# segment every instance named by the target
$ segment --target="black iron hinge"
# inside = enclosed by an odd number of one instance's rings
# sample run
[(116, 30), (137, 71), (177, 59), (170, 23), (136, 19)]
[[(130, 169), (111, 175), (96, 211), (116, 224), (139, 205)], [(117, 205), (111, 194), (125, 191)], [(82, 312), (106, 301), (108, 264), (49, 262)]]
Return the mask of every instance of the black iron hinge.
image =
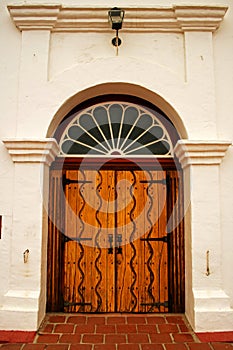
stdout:
[(91, 303), (81, 302), (72, 302), (64, 301), (64, 307), (73, 306), (92, 306), (92, 305)]
[(139, 305), (143, 306), (147, 306), (159, 308), (162, 306), (168, 308), (169, 304), (169, 302), (167, 301), (162, 302), (148, 303), (142, 303)]
[(63, 185), (66, 186), (64, 185), (75, 184), (79, 184), (92, 183), (92, 181), (88, 180), (81, 180), (71, 179), (67, 178), (64, 174), (63, 179)]
[(161, 179), (157, 180), (141, 180), (140, 183), (146, 183), (151, 184), (156, 183), (166, 185), (166, 179)]
[(161, 241), (167, 243), (168, 241), (168, 236), (162, 236), (164, 237), (150, 238), (151, 237), (147, 238), (140, 238), (141, 241)]
[(63, 234), (63, 238), (64, 242), (73, 241), (81, 242), (82, 241), (90, 241), (94, 238), (88, 237), (70, 237)]

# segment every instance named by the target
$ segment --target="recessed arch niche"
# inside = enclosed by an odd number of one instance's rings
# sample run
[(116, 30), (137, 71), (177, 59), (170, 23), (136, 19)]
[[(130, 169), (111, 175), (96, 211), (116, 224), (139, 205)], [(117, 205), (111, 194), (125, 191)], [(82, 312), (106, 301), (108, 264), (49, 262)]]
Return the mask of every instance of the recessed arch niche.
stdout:
[(84, 104), (89, 104), (90, 106), (90, 101), (98, 98), (107, 100), (106, 96), (110, 95), (115, 96), (119, 95), (124, 96), (128, 99), (130, 98), (135, 100), (137, 98), (144, 102), (161, 110), (171, 122), (174, 126), (180, 136), (180, 138), (184, 139), (188, 138), (187, 132), (183, 122), (179, 115), (173, 106), (163, 97), (157, 93), (139, 85), (126, 83), (118, 83), (106, 83), (93, 86), (78, 92), (72, 96), (68, 97), (61, 105), (57, 111), (52, 119), (47, 132), (47, 137), (53, 137), (59, 125), (62, 121), (76, 106)]
[[(49, 218), (48, 277), (47, 309), (51, 311), (84, 312), (184, 312), (184, 245), (182, 171), (178, 162), (174, 160), (173, 150), (177, 142), (186, 133), (183, 125), (172, 107), (155, 94), (138, 86), (129, 91), (129, 84), (105, 84), (81, 92), (67, 101), (59, 110), (50, 127), (48, 136), (55, 138), (60, 146), (60, 154), (51, 167)], [(124, 297), (131, 302), (123, 306), (118, 297), (117, 290), (112, 296), (108, 295), (107, 302), (99, 290), (111, 290), (115, 287), (111, 283), (104, 288), (99, 281), (110, 281), (110, 277), (104, 268), (104, 264), (112, 254), (119, 257), (119, 248), (122, 256), (130, 256), (129, 250), (134, 249), (134, 260), (141, 251), (147, 252), (144, 257), (145, 261), (142, 265), (145, 270), (134, 272), (132, 257), (125, 264), (130, 267), (134, 276), (149, 275), (148, 291), (139, 291), (140, 296), (136, 297), (133, 289), (145, 285), (139, 278), (129, 282), (123, 293), (132, 293)], [(128, 219), (124, 219), (120, 224), (118, 213), (123, 204), (116, 199), (116, 211), (111, 220), (111, 224), (105, 237), (107, 221), (113, 212), (107, 214), (108, 219), (98, 216), (107, 197), (111, 203), (116, 198), (127, 198), (122, 193), (118, 194), (118, 182), (126, 179), (132, 182), (128, 189), (134, 203), (133, 207), (120, 216), (129, 217), (131, 221), (125, 225)], [(134, 217), (140, 214), (133, 213), (142, 196), (148, 196), (150, 204), (144, 215), (143, 223), (150, 222), (149, 214), (155, 202), (158, 210), (161, 206), (160, 224), (154, 224), (142, 234), (138, 235), (139, 227)], [(98, 209), (89, 208), (89, 214), (85, 216), (85, 203), (83, 192), (94, 191), (92, 197), (98, 192)], [(93, 250), (90, 250), (90, 243), (82, 243), (92, 241), (92, 237), (84, 237), (94, 225), (98, 226), (95, 236)], [(157, 259), (158, 265), (153, 272), (149, 264), (159, 250), (164, 256)], [(81, 267), (86, 253), (93, 262), (88, 268)], [(76, 219), (70, 219), (70, 209), (75, 196), (75, 207), (72, 211), (80, 224), (74, 224)], [(70, 268), (75, 264), (69, 260), (76, 252), (77, 270), (74, 274)], [(90, 156), (91, 161), (80, 171), (81, 159)], [(155, 280), (162, 286), (157, 295), (153, 291)], [(109, 196), (100, 191), (105, 191), (105, 184), (107, 192), (110, 186), (115, 194)], [(120, 274), (116, 264), (114, 279), (118, 281), (118, 285), (123, 284), (116, 279)], [(100, 164), (102, 168), (98, 168), (100, 157), (108, 159)], [(97, 285), (91, 278), (96, 274)], [(88, 288), (96, 293), (85, 293)], [(156, 141), (148, 140), (150, 136), (155, 137)], [(56, 245), (57, 253), (50, 250)], [(128, 110), (131, 115), (126, 124)], [(165, 109), (173, 118), (168, 118)], [(130, 232), (132, 223), (135, 232)], [(94, 221), (90, 223), (88, 217), (92, 217)], [(150, 244), (151, 237), (156, 246)], [(164, 273), (167, 278), (159, 279)], [(101, 235), (101, 247), (98, 240)], [(136, 195), (139, 187), (140, 196)], [(101, 268), (96, 266), (101, 261)], [(140, 133), (146, 137), (142, 140)], [(179, 133), (175, 125), (179, 125)], [(115, 183), (110, 185), (109, 179)], [(87, 188), (91, 182), (93, 187)], [(164, 198), (161, 204), (159, 198)], [(102, 123), (101, 118), (107, 119)], [(144, 179), (143, 174), (148, 173)], [(99, 199), (103, 195), (104, 200)], [(114, 236), (110, 242), (110, 236)], [(72, 290), (71, 294), (66, 292)]]

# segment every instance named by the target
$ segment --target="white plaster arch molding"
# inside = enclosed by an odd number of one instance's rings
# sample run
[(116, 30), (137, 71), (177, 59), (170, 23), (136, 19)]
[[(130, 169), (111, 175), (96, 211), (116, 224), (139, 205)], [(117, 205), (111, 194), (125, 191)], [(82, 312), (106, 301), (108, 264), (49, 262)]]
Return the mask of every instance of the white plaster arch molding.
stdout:
[(102, 96), (110, 94), (118, 94), (134, 96), (136, 98), (140, 98), (148, 101), (149, 102), (153, 103), (165, 113), (173, 123), (182, 138), (187, 138), (187, 132), (184, 124), (182, 120), (177, 112), (171, 104), (160, 95), (156, 94), (154, 91), (150, 90), (144, 86), (130, 83), (120, 82), (109, 82), (91, 86), (87, 88), (76, 93), (69, 98), (65, 100), (63, 104), (60, 104), (58, 109), (54, 115), (48, 128), (46, 137), (52, 137), (56, 129), (66, 114), (76, 106), (81, 103), (91, 98), (98, 96)]
[[(31, 107), (35, 118), (32, 122), (36, 120), (40, 120), (40, 127), (37, 131), (41, 130), (42, 120), (45, 119), (43, 134), (39, 137), (52, 137), (50, 122), (54, 125), (53, 131), (66, 114), (74, 107), (84, 101), (78, 97), (81, 97), (84, 91), (96, 90), (96, 95), (109, 93), (104, 88), (105, 85), (112, 86), (111, 93), (120, 93), (133, 95), (147, 99), (161, 109), (174, 124), (182, 138), (200, 139), (217, 138), (214, 121), (210, 120), (215, 116), (212, 112), (206, 113), (201, 106), (197, 105), (192, 93), (192, 86), (164, 67), (155, 63), (151, 63), (133, 58), (121, 57), (114, 57), (95, 60), (94, 62), (75, 66), (67, 70), (60, 74), (43, 86), (43, 89), (37, 93)], [(46, 100), (39, 103), (42, 107), (46, 102), (46, 115), (43, 116), (39, 108), (34, 110), (35, 103), (38, 103), (38, 98)], [(96, 96), (86, 94), (86, 99)], [(202, 127), (204, 122), (208, 124), (208, 128)], [(199, 84), (198, 89), (201, 95), (202, 88)], [(200, 112), (194, 112), (196, 108), (200, 108)], [(190, 114), (195, 114), (195, 118), (190, 118)], [(127, 90), (124, 89), (123, 85), (127, 86)], [(213, 97), (210, 93), (207, 98)], [(59, 114), (64, 109), (64, 114)], [(53, 124), (56, 117), (57, 121)], [(25, 132), (25, 126), (22, 132)], [(206, 108), (205, 102), (203, 107)], [(116, 89), (114, 92), (114, 85)]]
[[(184, 98), (185, 90), (185, 84), (175, 75), (170, 73), (163, 67), (150, 63), (132, 58), (119, 57), (99, 60), (92, 63), (76, 66), (64, 72), (48, 83), (48, 93), (53, 95), (58, 109), (50, 115), (54, 115), (52, 122), (54, 132), (56, 127), (66, 114), (74, 107), (85, 100), (99, 95), (114, 94), (124, 94), (143, 98), (153, 103), (163, 111), (169, 117), (176, 127), (181, 136), (187, 138), (187, 132), (184, 125), (185, 121), (185, 117), (182, 120), (175, 111), (178, 102)], [(48, 125), (47, 131), (47, 136), (52, 135), (50, 126)], [(112, 75), (112, 66), (117, 73)], [(182, 112), (182, 102), (179, 107)], [(80, 77), (80, 70), (83, 72)], [(185, 116), (185, 110), (183, 114)]]
[[(188, 138), (188, 121), (184, 116), (190, 116), (183, 101), (190, 99), (189, 92), (186, 88), (186, 84), (174, 74), (169, 71), (164, 67), (133, 58), (121, 57), (114, 57), (95, 60), (94, 62), (75, 66), (65, 71), (52, 80), (42, 85), (35, 86), (33, 93), (27, 107), (27, 112), (21, 116), (28, 119), (18, 125), (18, 136), (29, 137), (32, 129), (39, 133), (37, 137), (51, 137), (56, 128), (67, 113), (74, 107), (86, 99), (102, 94), (117, 93), (121, 93), (143, 98), (148, 100), (164, 111), (174, 124), (181, 136), (181, 137)], [(113, 77), (112, 66), (116, 72)], [(38, 128), (34, 127), (38, 122)], [(24, 134), (28, 132), (28, 136)]]

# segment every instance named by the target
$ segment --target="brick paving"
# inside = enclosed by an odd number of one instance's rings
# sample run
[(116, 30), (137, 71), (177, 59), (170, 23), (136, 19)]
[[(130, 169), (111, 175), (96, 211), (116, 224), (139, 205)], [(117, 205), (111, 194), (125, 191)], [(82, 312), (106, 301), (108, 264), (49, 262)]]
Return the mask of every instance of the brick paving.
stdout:
[(11, 334), (4, 342), (4, 337), (0, 335), (0, 350), (228, 350), (233, 349), (233, 340), (228, 342), (218, 342), (214, 341), (202, 342), (197, 335), (193, 332), (184, 315), (179, 315), (163, 314), (157, 315), (147, 314), (135, 315), (119, 314), (107, 315), (101, 314), (97, 315), (83, 314), (47, 314), (43, 323), (31, 342), (11, 342)]

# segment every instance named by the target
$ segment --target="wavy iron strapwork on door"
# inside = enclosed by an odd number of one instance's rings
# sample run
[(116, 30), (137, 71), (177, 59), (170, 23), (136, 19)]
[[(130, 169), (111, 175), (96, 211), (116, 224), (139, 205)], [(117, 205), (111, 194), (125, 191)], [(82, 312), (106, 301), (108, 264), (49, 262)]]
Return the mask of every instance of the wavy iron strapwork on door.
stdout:
[(168, 132), (160, 120), (164, 117), (158, 112), (151, 113), (150, 111), (135, 104), (122, 102), (105, 103), (98, 104), (74, 114), (71, 119), (71, 121), (66, 127), (60, 140), (60, 144), (61, 156), (92, 156), (96, 155), (105, 157), (112, 156), (132, 157), (133, 156), (150, 156), (155, 155), (161, 157), (172, 157), (173, 150), (173, 146)]

